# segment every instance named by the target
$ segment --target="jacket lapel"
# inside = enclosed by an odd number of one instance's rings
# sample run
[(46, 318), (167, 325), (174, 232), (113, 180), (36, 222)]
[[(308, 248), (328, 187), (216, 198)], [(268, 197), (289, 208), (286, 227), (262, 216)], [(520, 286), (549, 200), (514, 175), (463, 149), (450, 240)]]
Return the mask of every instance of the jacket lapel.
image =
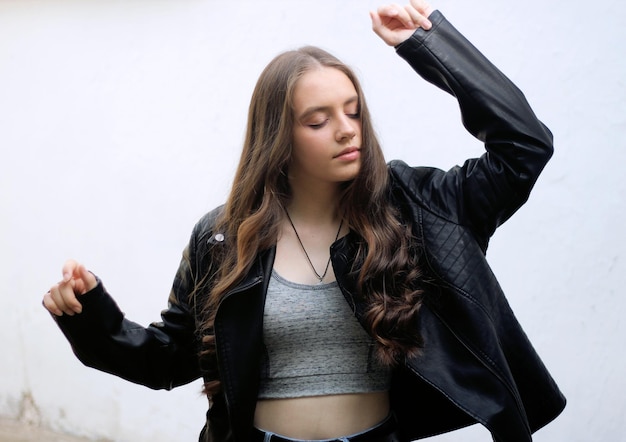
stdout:
[(261, 254), (245, 278), (230, 292), (224, 297), (217, 310), (215, 321), (215, 332), (218, 361), (224, 396), (228, 407), (232, 430), (236, 440), (248, 440), (250, 435), (241, 433), (251, 430), (259, 384), (259, 369), (263, 352), (263, 341), (262, 337), (265, 296), (274, 259), (275, 248)]

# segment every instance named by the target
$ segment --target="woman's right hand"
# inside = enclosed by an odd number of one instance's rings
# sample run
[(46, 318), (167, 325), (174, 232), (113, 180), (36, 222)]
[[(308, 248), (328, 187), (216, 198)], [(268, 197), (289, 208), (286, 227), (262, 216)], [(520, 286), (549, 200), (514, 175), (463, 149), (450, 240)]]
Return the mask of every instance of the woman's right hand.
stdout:
[(82, 312), (82, 306), (76, 297), (91, 290), (97, 286), (97, 280), (93, 274), (86, 270), (85, 266), (73, 260), (68, 260), (64, 265), (62, 271), (63, 279), (58, 283), (51, 287), (49, 291), (43, 296), (43, 304), (46, 309), (56, 316), (61, 316), (64, 314), (72, 315)]

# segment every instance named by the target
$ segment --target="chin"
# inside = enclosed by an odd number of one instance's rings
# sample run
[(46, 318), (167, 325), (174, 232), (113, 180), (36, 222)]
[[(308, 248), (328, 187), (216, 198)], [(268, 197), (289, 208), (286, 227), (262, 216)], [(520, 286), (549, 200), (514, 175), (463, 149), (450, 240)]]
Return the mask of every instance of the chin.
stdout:
[(356, 179), (359, 174), (361, 170), (361, 164), (359, 161), (358, 163), (353, 165), (350, 169), (348, 173), (349, 177), (347, 180), (350, 181)]
[(337, 182), (342, 183), (349, 183), (353, 181), (357, 178), (358, 174), (358, 171), (357, 171), (353, 173), (349, 173), (341, 174), (341, 175), (337, 177)]

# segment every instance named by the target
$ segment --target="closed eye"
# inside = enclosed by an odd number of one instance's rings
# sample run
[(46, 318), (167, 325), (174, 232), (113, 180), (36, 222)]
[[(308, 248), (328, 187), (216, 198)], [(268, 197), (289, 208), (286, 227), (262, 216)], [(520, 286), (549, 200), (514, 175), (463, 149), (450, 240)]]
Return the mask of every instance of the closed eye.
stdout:
[(328, 121), (328, 119), (327, 119), (320, 123), (314, 123), (308, 124), (309, 127), (315, 129), (319, 129), (325, 126)]

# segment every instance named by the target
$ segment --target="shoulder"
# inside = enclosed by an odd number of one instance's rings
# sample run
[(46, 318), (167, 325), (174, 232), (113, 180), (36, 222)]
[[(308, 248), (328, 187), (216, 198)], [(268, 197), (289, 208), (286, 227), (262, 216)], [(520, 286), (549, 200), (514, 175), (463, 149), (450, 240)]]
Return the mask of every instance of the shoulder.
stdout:
[(404, 183), (423, 179), (427, 179), (437, 173), (442, 171), (436, 168), (423, 166), (417, 167), (409, 166), (405, 161), (395, 159), (389, 162), (388, 167), (390, 173), (393, 179)]
[(217, 235), (217, 231), (216, 233), (215, 230), (217, 223), (224, 210), (224, 206), (222, 205), (208, 212), (199, 219), (195, 225), (193, 229), (193, 237), (197, 240), (207, 239), (211, 236)]
[[(216, 247), (214, 246), (223, 244), (224, 235), (220, 236), (215, 230), (219, 222), (223, 210), (223, 206), (219, 206), (204, 215), (197, 221), (192, 230), (189, 241), (183, 252), (183, 258), (177, 275), (183, 282), (197, 278), (201, 278), (211, 266), (212, 260), (215, 255)], [(220, 250), (221, 246), (216, 249)]]
[(413, 167), (400, 160), (394, 160), (388, 163), (388, 168), (390, 176), (390, 189), (396, 204), (424, 210), (430, 213), (439, 219), (459, 225), (464, 223), (463, 215), (459, 210), (459, 168), (455, 167), (448, 171), (433, 167), (420, 166)]
[(388, 163), (388, 167), (392, 188), (397, 188), (399, 187), (410, 195), (412, 199), (416, 199), (421, 200), (420, 195), (433, 191), (433, 184), (445, 174), (442, 170), (434, 167), (424, 167), (426, 166), (414, 167), (410, 166), (402, 160), (394, 160)]
[(201, 258), (206, 257), (213, 245), (222, 244), (225, 238), (224, 233), (215, 231), (225, 206), (221, 205), (203, 215), (195, 224), (192, 231), (188, 249), (193, 258)]

